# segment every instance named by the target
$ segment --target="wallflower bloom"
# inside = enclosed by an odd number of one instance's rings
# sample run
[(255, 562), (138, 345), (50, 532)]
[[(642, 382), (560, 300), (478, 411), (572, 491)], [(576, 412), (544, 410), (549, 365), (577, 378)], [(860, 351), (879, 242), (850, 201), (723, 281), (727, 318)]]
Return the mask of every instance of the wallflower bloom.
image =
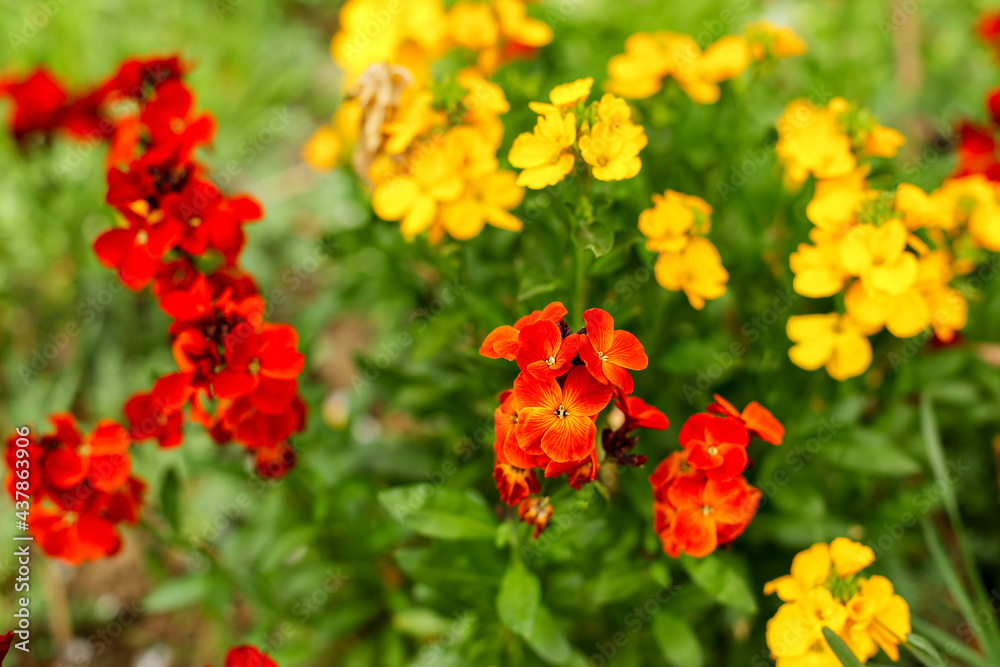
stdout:
[(804, 664), (828, 665), (835, 667), (840, 664), (833, 654), (823, 634), (823, 627), (829, 628), (841, 637), (861, 663), (865, 663), (882, 649), (891, 660), (899, 661), (898, 645), (911, 633), (909, 608), (905, 600), (895, 594), (891, 583), (882, 576), (863, 577), (861, 571), (875, 560), (871, 548), (844, 538), (838, 538), (829, 544), (816, 544), (793, 558), (791, 574), (767, 583), (764, 589), (765, 594), (776, 593), (785, 602), (767, 625), (767, 641), (778, 667), (791, 667)]
[(805, 54), (808, 49), (806, 43), (790, 28), (776, 25), (766, 20), (761, 20), (746, 26), (744, 31), (750, 46), (751, 53), (754, 60), (762, 60), (768, 57), (780, 59), (794, 57)]
[(577, 123), (575, 114), (570, 112), (563, 116), (559, 109), (554, 106), (549, 106), (542, 109), (533, 132), (520, 134), (514, 141), (509, 156), (511, 165), (522, 170), (517, 179), (517, 185), (534, 189), (539, 189), (558, 183), (571, 172), (575, 164), (575, 157), (570, 150), (576, 140)]
[(663, 194), (652, 194), (653, 207), (646, 209), (639, 214), (638, 228), (647, 238), (646, 247), (650, 250), (658, 252), (678, 252), (684, 249), (692, 236), (704, 236), (710, 231), (712, 207), (700, 198), (666, 189)]
[(674, 291), (683, 290), (692, 307), (699, 310), (703, 308), (707, 300), (718, 298), (725, 294), (729, 275), (722, 264), (720, 254), (712, 242), (705, 238), (694, 237), (680, 253), (661, 253), (654, 267), (654, 272), (658, 283), (666, 289)]
[(730, 417), (717, 417), (708, 413), (699, 413), (688, 419), (682, 428), (679, 437), (680, 443), (688, 453), (687, 463), (694, 468), (705, 472), (706, 478), (714, 480), (728, 480), (742, 474), (748, 463), (746, 448), (749, 442), (749, 434), (740, 421)]
[(582, 337), (579, 349), (581, 358), (585, 363), (588, 371), (601, 383), (614, 385), (626, 394), (631, 394), (634, 388), (634, 383), (628, 370), (644, 370), (649, 362), (642, 345), (634, 335), (626, 331), (614, 329), (614, 320), (607, 312), (595, 308), (584, 312), (583, 317), (586, 324), (586, 334)]
[(598, 106), (598, 116), (600, 120), (592, 125), (588, 134), (580, 137), (579, 146), (582, 158), (591, 166), (595, 179), (607, 181), (629, 179), (638, 174), (641, 168), (641, 162), (638, 155), (648, 142), (643, 128), (631, 122), (631, 111), (626, 102), (607, 93), (602, 98)]
[(824, 365), (833, 379), (842, 380), (861, 375), (872, 362), (872, 348), (862, 328), (851, 316), (833, 313), (789, 317), (786, 333), (795, 344), (789, 351), (789, 356), (796, 365), (807, 370), (815, 370)]
[(756, 401), (750, 402), (741, 413), (728, 401), (718, 394), (713, 394), (714, 402), (707, 407), (708, 412), (732, 417), (740, 421), (749, 432), (774, 445), (781, 445), (785, 432), (784, 426), (779, 422), (769, 410)]
[(585, 327), (574, 333), (563, 319), (568, 313), (561, 303), (555, 302), (518, 320), (513, 326), (499, 326), (486, 337), (479, 351), (483, 356), (517, 361), (520, 371), (511, 390), (501, 393), (494, 413), (495, 439), (494, 480), (504, 503), (518, 506), (521, 520), (536, 524), (536, 536), (544, 527), (553, 512), (546, 499), (538, 498), (537, 470), (542, 470), (546, 478), (565, 476), (570, 487), (579, 490), (583, 485), (596, 479), (600, 467), (596, 438), (598, 416), (614, 397), (624, 417), (615, 413), (609, 419), (611, 425), (602, 431), (601, 443), (609, 459), (622, 466), (642, 466), (647, 458), (629, 453), (638, 442), (637, 428), (664, 429), (669, 425), (666, 415), (640, 399), (626, 395), (634, 388), (627, 368), (639, 370), (648, 363), (641, 345), (631, 333), (614, 329), (614, 321), (608, 313), (595, 308), (584, 312)]
[(232, 648), (227, 653), (224, 667), (278, 667), (277, 664), (271, 657), (252, 646), (245, 645)]

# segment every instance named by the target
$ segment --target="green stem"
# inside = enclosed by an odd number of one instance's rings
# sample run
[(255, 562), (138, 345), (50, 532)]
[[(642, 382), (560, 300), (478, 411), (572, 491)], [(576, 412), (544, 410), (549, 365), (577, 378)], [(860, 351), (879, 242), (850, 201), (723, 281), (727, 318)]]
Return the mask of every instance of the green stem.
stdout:
[(586, 271), (588, 258), (586, 249), (579, 245), (575, 245), (575, 252), (574, 306), (574, 317), (581, 317), (586, 308), (587, 298)]

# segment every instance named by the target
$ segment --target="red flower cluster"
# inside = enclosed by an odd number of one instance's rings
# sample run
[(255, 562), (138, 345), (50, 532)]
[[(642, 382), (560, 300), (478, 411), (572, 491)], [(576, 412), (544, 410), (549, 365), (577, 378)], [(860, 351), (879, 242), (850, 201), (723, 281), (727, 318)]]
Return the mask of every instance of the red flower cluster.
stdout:
[[(50, 416), (54, 431), (34, 440), (29, 437), (27, 461), (31, 472), (26, 483), (17, 489), (29, 498), (31, 505), (29, 526), (31, 533), (46, 553), (76, 564), (116, 553), (122, 545), (116, 527), (120, 522), (135, 523), (139, 515), (145, 484), (131, 474), (130, 436), (121, 425), (111, 420), (101, 420), (90, 434), (82, 435), (73, 414), (61, 413)], [(13, 435), (7, 442), (6, 461), (12, 471), (18, 467)], [(8, 477), (8, 490), (12, 497), (24, 498), (15, 494), (16, 475)]]
[(224, 667), (277, 667), (277, 664), (271, 657), (252, 646), (246, 645), (231, 648), (227, 654)]
[(494, 416), (496, 429), (494, 478), (503, 501), (511, 506), (518, 505), (520, 520), (536, 525), (536, 536), (545, 528), (554, 510), (547, 498), (531, 497), (540, 491), (535, 468), (543, 470), (546, 478), (564, 475), (575, 490), (596, 477), (599, 465), (596, 446), (597, 416), (614, 398), (627, 419), (617, 431), (606, 429), (602, 439), (607, 453), (626, 465), (642, 465), (646, 458), (627, 455), (637, 440), (628, 434), (637, 427), (667, 429), (666, 415), (630, 395), (635, 385), (628, 370), (642, 370), (649, 364), (641, 343), (628, 331), (615, 330), (613, 318), (604, 310), (592, 309), (582, 314), (586, 327), (573, 333), (563, 319), (569, 311), (557, 301), (518, 320), (513, 326), (501, 326), (489, 334), (479, 350), (483, 356), (517, 361), (520, 371), (511, 389), (502, 393)]
[[(176, 58), (125, 62), (113, 77), (86, 93), (71, 95), (46, 70), (39, 70), (20, 81), (0, 82), (0, 96), (14, 100), (9, 129), (19, 141), (36, 134), (48, 139), (61, 129), (73, 136), (109, 141), (107, 202), (120, 214), (123, 225), (99, 235), (93, 247), (100, 262), (116, 271), (126, 287), (138, 291), (151, 284), (162, 309), (174, 320), (170, 327), (173, 354), (179, 371), (160, 378), (150, 391), (134, 395), (124, 406), (130, 429), (123, 432), (121, 460), (126, 462), (129, 444), (154, 438), (163, 448), (180, 445), (187, 406), (192, 420), (206, 427), (218, 444), (236, 441), (254, 454), (258, 475), (280, 478), (296, 461), (288, 438), (305, 428), (306, 406), (298, 394), (298, 377), (305, 366), (294, 327), (264, 322), (265, 304), (252, 277), (238, 266), (245, 239), (243, 225), (262, 218), (261, 206), (249, 196), (225, 196), (205, 175), (205, 167), (193, 158), (197, 147), (210, 143), (216, 126), (210, 114), (196, 113), (193, 95), (183, 82), (184, 69)], [(57, 548), (53, 555), (110, 553), (118, 541), (113, 531), (98, 532), (104, 539), (100, 550)], [(79, 514), (79, 509), (70, 510), (74, 517), (99, 516), (101, 508)], [(53, 522), (53, 530), (71, 527)], [(117, 474), (127, 479), (129, 467)], [(62, 454), (52, 460), (68, 461)]]
[[(959, 162), (953, 177), (961, 177), (976, 174), (982, 174), (991, 181), (1000, 181), (1000, 112), (1000, 86), (988, 92), (985, 98), (985, 104), (990, 117), (986, 123), (977, 123), (967, 120), (961, 121), (958, 126), (959, 139), (957, 150)], [(976, 33), (994, 52), (1000, 59), (1000, 12), (991, 12), (982, 15), (976, 25)]]
[(715, 395), (715, 402), (708, 407), (708, 412), (695, 414), (683, 425), (679, 437), (683, 450), (672, 454), (659, 464), (650, 479), (654, 492), (654, 528), (660, 537), (666, 553), (676, 559), (682, 552), (695, 557), (703, 557), (713, 552), (718, 546), (732, 541), (744, 531), (756, 512), (762, 493), (747, 482), (743, 473), (749, 462), (746, 451), (751, 434), (775, 445), (782, 444), (784, 428), (767, 409), (753, 401), (741, 412), (720, 396)]

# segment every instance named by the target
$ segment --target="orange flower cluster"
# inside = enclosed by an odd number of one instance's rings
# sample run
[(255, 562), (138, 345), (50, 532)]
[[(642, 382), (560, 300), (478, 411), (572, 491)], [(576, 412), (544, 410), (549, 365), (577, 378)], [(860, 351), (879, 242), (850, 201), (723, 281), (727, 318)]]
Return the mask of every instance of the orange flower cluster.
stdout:
[(601, 439), (606, 453), (623, 465), (642, 465), (646, 458), (629, 454), (637, 440), (631, 433), (636, 428), (666, 429), (669, 424), (665, 414), (630, 395), (635, 387), (629, 370), (642, 370), (649, 364), (643, 346), (632, 333), (615, 329), (612, 316), (603, 310), (592, 308), (583, 314), (585, 327), (574, 333), (563, 319), (569, 313), (558, 301), (519, 319), (513, 326), (500, 326), (488, 335), (479, 350), (484, 357), (516, 361), (520, 370), (512, 389), (502, 393), (495, 414), (496, 439), (494, 477), (503, 502), (517, 507), (522, 521), (536, 525), (535, 537), (545, 528), (554, 510), (547, 497), (533, 497), (540, 492), (536, 469), (542, 469), (546, 478), (564, 475), (575, 490), (596, 478), (599, 466), (596, 442), (596, 419), (614, 398), (617, 406), (627, 417), (617, 430), (605, 429)]
[(756, 401), (751, 403), (741, 412), (719, 395), (714, 395), (716, 402), (709, 405), (708, 412), (695, 414), (683, 425), (679, 437), (683, 450), (672, 454), (659, 464), (650, 479), (654, 492), (654, 528), (660, 537), (665, 552), (673, 558), (679, 557), (682, 552), (695, 557), (703, 557), (713, 552), (720, 545), (733, 541), (743, 532), (756, 512), (762, 493), (746, 481), (743, 473), (749, 462), (746, 450), (752, 434), (774, 445), (782, 444), (785, 429), (770, 412)]
[[(116, 552), (120, 543), (114, 524), (137, 519), (143, 483), (131, 476), (130, 445), (154, 438), (162, 448), (181, 444), (186, 410), (220, 445), (234, 440), (253, 454), (259, 476), (282, 477), (296, 460), (288, 438), (304, 428), (306, 407), (298, 393), (298, 377), (305, 366), (294, 327), (264, 322), (266, 305), (252, 276), (238, 262), (245, 243), (244, 225), (262, 218), (262, 207), (249, 196), (226, 196), (207, 178), (205, 167), (193, 157), (197, 147), (210, 143), (216, 125), (210, 114), (195, 112), (194, 96), (183, 81), (185, 67), (176, 58), (126, 61), (112, 77), (87, 91), (71, 94), (43, 68), (20, 80), (0, 81), (0, 94), (14, 101), (8, 128), (17, 141), (49, 140), (58, 133), (109, 143), (106, 200), (119, 216), (120, 226), (100, 234), (93, 246), (100, 263), (115, 270), (124, 286), (137, 292), (149, 285), (162, 310), (173, 318), (170, 331), (177, 372), (162, 376), (149, 392), (134, 394), (124, 407), (130, 428), (103, 419), (91, 435), (82, 437), (71, 414), (52, 417), (57, 430), (30, 447), (37, 462), (32, 467), (32, 529), (46, 552), (76, 563)], [(17, 455), (8, 443), (8, 462), (15, 471)]]

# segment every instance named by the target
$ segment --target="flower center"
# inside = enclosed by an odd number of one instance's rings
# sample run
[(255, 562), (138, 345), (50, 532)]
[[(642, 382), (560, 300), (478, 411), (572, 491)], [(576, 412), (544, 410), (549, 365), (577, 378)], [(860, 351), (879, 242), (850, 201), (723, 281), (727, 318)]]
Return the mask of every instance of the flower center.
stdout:
[(603, 362), (609, 361), (607, 355), (603, 352), (597, 352), (597, 355), (599, 359)]
[(554, 413), (557, 418), (562, 419), (569, 415), (569, 412), (565, 409), (564, 405), (560, 404), (558, 408)]
[(549, 358), (545, 360), (545, 363), (550, 367), (551, 367), (556, 363), (556, 359), (554, 356), (550, 356)]
[(144, 245), (148, 243), (149, 239), (148, 234), (146, 230), (140, 230), (136, 233), (135, 240), (136, 244), (140, 245)]
[(707, 516), (711, 514), (713, 510), (711, 506), (705, 505), (703, 505), (703, 506), (699, 508), (702, 514)]
[(198, 217), (194, 217), (189, 220), (189, 224), (192, 228), (196, 228), (202, 224), (202, 219)]
[(256, 375), (261, 369), (261, 365), (259, 359), (255, 358), (248, 363), (247, 367), (247, 371), (252, 375)]
[(718, 448), (714, 445), (712, 445), (707, 448), (707, 452), (709, 456), (714, 456), (718, 454)]

